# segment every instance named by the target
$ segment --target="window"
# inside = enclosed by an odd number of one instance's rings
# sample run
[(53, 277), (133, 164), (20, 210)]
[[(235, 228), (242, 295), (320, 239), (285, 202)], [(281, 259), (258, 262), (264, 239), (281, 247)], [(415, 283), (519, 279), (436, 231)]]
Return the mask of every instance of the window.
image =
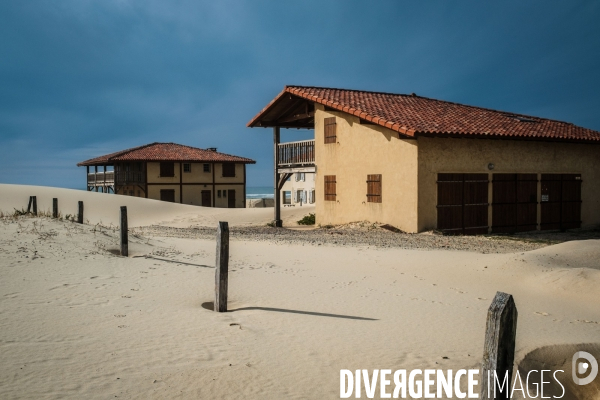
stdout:
[(137, 196), (140, 197), (141, 197), (141, 193), (139, 189), (137, 192)]
[(203, 172), (211, 172), (210, 164), (203, 164)]
[(217, 197), (220, 198), (221, 198), (221, 190), (218, 190), (217, 193)]
[(134, 196), (134, 191), (133, 190), (129, 190), (129, 194), (130, 196)]
[(325, 118), (324, 121), (324, 142), (325, 144), (332, 143), (336, 143), (337, 140), (336, 135), (336, 119), (335, 117), (331, 117), (329, 118)]
[(235, 177), (235, 164), (233, 163), (225, 163), (223, 164), (222, 165), (222, 176), (225, 177)]
[(174, 163), (172, 162), (160, 162), (160, 177), (174, 177)]
[(184, 163), (183, 166), (183, 172), (186, 173), (191, 173), (191, 163)]
[(222, 193), (223, 197), (227, 197), (227, 190), (223, 190)]
[(380, 203), (382, 202), (382, 174), (375, 174), (373, 175), (367, 175), (367, 202)]
[(325, 200), (328, 201), (335, 201), (336, 199), (336, 176), (334, 175), (327, 175), (325, 176), (324, 177), (324, 188)]
[(314, 204), (315, 202), (315, 191), (314, 189), (309, 192), (309, 202), (310, 204)]
[(298, 181), (305, 181), (305, 173), (296, 173), (295, 176), (295, 180)]
[(306, 193), (304, 190), (300, 189), (301, 190), (296, 190), (294, 194), (294, 202), (297, 203), (306, 203), (306, 199), (305, 195)]
[(291, 204), (291, 191), (282, 191), (282, 194), (283, 204), (287, 204), (287, 205)]

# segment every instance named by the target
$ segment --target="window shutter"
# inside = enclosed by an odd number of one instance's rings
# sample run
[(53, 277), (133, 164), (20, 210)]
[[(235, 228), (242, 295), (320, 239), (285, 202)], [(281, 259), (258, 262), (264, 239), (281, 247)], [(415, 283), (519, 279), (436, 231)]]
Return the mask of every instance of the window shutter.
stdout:
[(160, 162), (160, 177), (174, 177), (174, 163), (172, 162)]
[(367, 202), (380, 203), (382, 202), (382, 175), (380, 174), (367, 175)]
[(336, 176), (334, 175), (325, 175), (324, 178), (324, 186), (325, 200), (328, 201), (336, 201)]
[(222, 166), (222, 176), (225, 177), (235, 177), (235, 163), (223, 163)]
[(336, 117), (330, 117), (328, 118), (324, 118), (324, 142), (325, 144), (332, 143), (336, 143), (337, 140), (336, 135)]

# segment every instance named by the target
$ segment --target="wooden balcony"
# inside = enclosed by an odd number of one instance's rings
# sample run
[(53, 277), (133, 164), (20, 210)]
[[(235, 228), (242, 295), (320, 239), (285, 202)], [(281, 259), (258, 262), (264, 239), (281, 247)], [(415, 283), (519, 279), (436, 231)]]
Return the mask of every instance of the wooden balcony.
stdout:
[(292, 142), (282, 143), (278, 145), (278, 167), (288, 168), (307, 167), (314, 167), (315, 163), (315, 141), (314, 140), (308, 140)]
[(145, 171), (117, 171), (115, 175), (116, 180), (115, 183), (117, 186), (130, 185), (142, 185), (146, 183), (146, 175)]
[(106, 172), (102, 172), (88, 173), (87, 178), (87, 182), (88, 186), (94, 186), (92, 187), (103, 186), (113, 186), (115, 182), (114, 171), (108, 171)]

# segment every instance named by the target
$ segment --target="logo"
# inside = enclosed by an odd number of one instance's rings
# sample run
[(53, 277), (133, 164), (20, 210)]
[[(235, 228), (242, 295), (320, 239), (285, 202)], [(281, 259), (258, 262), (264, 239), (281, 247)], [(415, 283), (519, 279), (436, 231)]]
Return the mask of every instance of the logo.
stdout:
[[(572, 377), (575, 384), (580, 385), (586, 385), (590, 383), (595, 379), (598, 374), (598, 365), (597, 361), (591, 354), (584, 351), (578, 351), (573, 355), (572, 364)], [(579, 378), (579, 375), (583, 375), (589, 372), (589, 375), (584, 378)], [(586, 361), (579, 361), (583, 359)]]

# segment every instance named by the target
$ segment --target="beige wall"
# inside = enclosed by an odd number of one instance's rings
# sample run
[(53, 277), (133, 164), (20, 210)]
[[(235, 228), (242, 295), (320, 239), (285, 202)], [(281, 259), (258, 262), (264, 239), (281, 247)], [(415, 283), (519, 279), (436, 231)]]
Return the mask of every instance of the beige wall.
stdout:
[(215, 170), (215, 182), (220, 183), (240, 183), (244, 182), (244, 164), (236, 164), (235, 171), (235, 177), (222, 177), (222, 164), (214, 164)]
[(160, 190), (163, 189), (171, 189), (175, 190), (175, 202), (179, 202), (180, 196), (180, 185), (178, 184), (175, 184), (171, 185), (148, 185), (148, 198), (153, 199), (160, 200)]
[(204, 163), (191, 163), (191, 172), (182, 172), (183, 183), (211, 183), (213, 174), (212, 170), (213, 168), (213, 164), (209, 164), (210, 166), (210, 172), (204, 172)]
[(179, 163), (174, 163), (174, 177), (160, 177), (160, 162), (147, 162), (147, 175), (148, 183), (180, 183), (180, 167)]
[[(345, 113), (325, 111), (323, 106), (315, 105), (315, 152), (317, 169), (316, 188), (316, 213), (317, 223), (322, 225), (345, 223), (364, 220), (391, 224), (405, 231), (412, 232), (417, 231), (417, 140), (398, 139), (398, 134), (388, 129), (373, 125), (361, 125), (358, 118)], [(382, 203), (367, 203), (367, 174), (382, 174)], [(323, 119), (332, 116), (337, 117), (337, 144), (324, 144), (324, 134)], [(336, 175), (337, 185), (337, 198), (336, 202), (324, 200), (324, 175)]]
[[(434, 229), (437, 223), (437, 173), (452, 172), (461, 173), (465, 172), (474, 173), (580, 173), (582, 177), (582, 227), (589, 227), (600, 223), (600, 146), (595, 145), (526, 141), (448, 138), (431, 138), (419, 137), (418, 142), (418, 156), (419, 164), (418, 177), (419, 199), (419, 231)], [(494, 164), (493, 172), (487, 169), (490, 163)], [(490, 211), (489, 225), (492, 224)], [(489, 202), (492, 203), (491, 190)]]
[[(224, 189), (225, 190), (235, 190), (236, 208), (241, 208), (245, 207), (244, 196), (244, 190), (245, 190), (243, 185), (234, 185), (218, 184), (215, 188), (217, 194), (220, 189), (222, 193)], [(215, 203), (216, 207), (228, 208), (228, 197), (223, 197), (223, 194), (221, 197), (215, 196)]]

